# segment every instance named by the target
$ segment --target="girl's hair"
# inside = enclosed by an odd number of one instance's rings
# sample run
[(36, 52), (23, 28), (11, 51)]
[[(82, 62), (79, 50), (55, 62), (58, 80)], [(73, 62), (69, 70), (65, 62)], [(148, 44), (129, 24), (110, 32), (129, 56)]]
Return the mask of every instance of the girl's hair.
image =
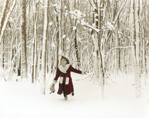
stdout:
[(62, 55), (61, 60), (64, 59), (65, 59), (67, 63), (65, 64), (69, 64), (69, 62), (68, 57), (67, 59), (64, 55), (63, 57)]

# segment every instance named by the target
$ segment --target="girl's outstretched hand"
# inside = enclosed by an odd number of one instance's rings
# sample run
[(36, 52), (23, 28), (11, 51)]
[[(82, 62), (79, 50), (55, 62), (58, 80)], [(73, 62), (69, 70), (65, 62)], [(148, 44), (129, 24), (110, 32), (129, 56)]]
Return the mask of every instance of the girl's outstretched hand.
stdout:
[(51, 85), (50, 86), (50, 92), (51, 90), (50, 94), (55, 92), (55, 85), (53, 84)]

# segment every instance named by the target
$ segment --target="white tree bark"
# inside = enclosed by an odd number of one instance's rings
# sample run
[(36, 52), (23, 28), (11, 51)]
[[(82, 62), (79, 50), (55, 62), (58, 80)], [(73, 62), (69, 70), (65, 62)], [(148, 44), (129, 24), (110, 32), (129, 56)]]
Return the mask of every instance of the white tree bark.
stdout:
[(43, 39), (43, 43), (42, 58), (42, 65), (41, 78), (40, 77), (41, 83), (41, 93), (44, 94), (45, 94), (45, 90), (46, 80), (46, 49), (47, 35), (47, 24), (48, 26), (47, 21), (47, 12), (48, 0), (45, 1), (45, 7), (46, 5), (44, 15), (44, 24)]
[(139, 41), (140, 43), (139, 39), (140, 41), (139, 36), (139, 16), (138, 12), (139, 8), (139, 2), (138, 4), (139, 0), (136, 0), (135, 4), (136, 3), (135, 7), (136, 6), (135, 14), (135, 18), (136, 22), (135, 20), (136, 32), (136, 64), (137, 64), (135, 76), (137, 77), (135, 77), (136, 89), (136, 97), (140, 97), (141, 95), (141, 85), (140, 74), (139, 69), (140, 71), (139, 67), (140, 63), (139, 65)]
[(133, 63), (134, 67), (133, 65), (134, 72), (135, 86), (136, 92), (136, 96), (137, 98), (140, 97), (141, 93), (140, 88), (141, 87), (140, 84), (140, 80), (139, 73), (140, 75), (139, 70), (139, 24), (138, 20), (139, 22), (138, 15), (139, 15), (138, 12), (138, 0), (134, 0), (132, 1), (131, 2), (131, 15), (130, 15), (132, 20), (131, 23), (132, 21), (132, 26), (131, 26), (133, 31), (132, 32), (133, 47), (132, 51), (133, 59), (134, 65)]
[[(37, 36), (36, 38), (37, 32), (36, 34), (37, 30), (37, 12), (36, 14), (37, 7), (37, 3), (35, 3), (34, 8), (35, 6), (34, 10), (35, 8), (34, 19), (34, 35), (33, 48), (33, 61), (32, 65), (33, 63), (32, 68), (32, 83), (35, 83), (36, 81), (36, 76), (37, 72), (36, 74), (37, 70)], [(36, 2), (36, 1), (35, 0), (35, 2)]]

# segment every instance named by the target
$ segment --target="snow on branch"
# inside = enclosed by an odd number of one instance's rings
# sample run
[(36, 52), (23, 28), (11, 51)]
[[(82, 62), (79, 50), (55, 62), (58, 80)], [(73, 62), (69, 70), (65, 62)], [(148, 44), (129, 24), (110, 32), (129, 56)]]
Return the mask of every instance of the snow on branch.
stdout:
[(87, 23), (83, 21), (81, 21), (81, 25), (88, 27), (96, 31), (97, 32), (101, 31), (95, 27), (90, 25)]
[(109, 22), (108, 23), (107, 21), (106, 26), (109, 30), (115, 30), (115, 27)]
[(84, 15), (80, 12), (82, 11), (76, 10), (72, 11), (69, 12), (69, 13), (74, 16), (75, 19), (79, 19), (85, 17), (85, 13)]

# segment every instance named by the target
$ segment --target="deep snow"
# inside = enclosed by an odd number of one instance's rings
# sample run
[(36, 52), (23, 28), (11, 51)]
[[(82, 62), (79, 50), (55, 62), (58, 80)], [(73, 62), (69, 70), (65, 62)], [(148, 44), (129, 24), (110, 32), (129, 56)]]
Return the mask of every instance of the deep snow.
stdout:
[[(135, 99), (135, 87), (133, 81), (132, 76), (120, 75), (122, 76), (116, 77), (112, 76), (106, 80), (105, 91), (105, 101), (102, 100), (101, 92), (101, 88), (97, 82), (90, 77), (86, 78), (87, 75), (80, 75), (72, 73), (73, 80), (75, 92), (75, 96), (68, 96), (68, 100), (66, 102), (61, 94), (61, 96), (55, 93), (53, 94), (49, 94), (48, 85), (46, 91), (46, 95), (40, 94), (40, 86), (38, 83), (34, 85), (29, 82), (5, 82), (4, 80), (0, 80), (0, 118), (69, 118), (109, 118), (149, 118), (149, 92), (146, 90), (149, 90), (149, 85), (143, 86), (142, 93), (142, 97)], [(51, 83), (52, 78), (51, 80), (47, 83)], [(57, 90), (58, 85), (55, 89)]]

